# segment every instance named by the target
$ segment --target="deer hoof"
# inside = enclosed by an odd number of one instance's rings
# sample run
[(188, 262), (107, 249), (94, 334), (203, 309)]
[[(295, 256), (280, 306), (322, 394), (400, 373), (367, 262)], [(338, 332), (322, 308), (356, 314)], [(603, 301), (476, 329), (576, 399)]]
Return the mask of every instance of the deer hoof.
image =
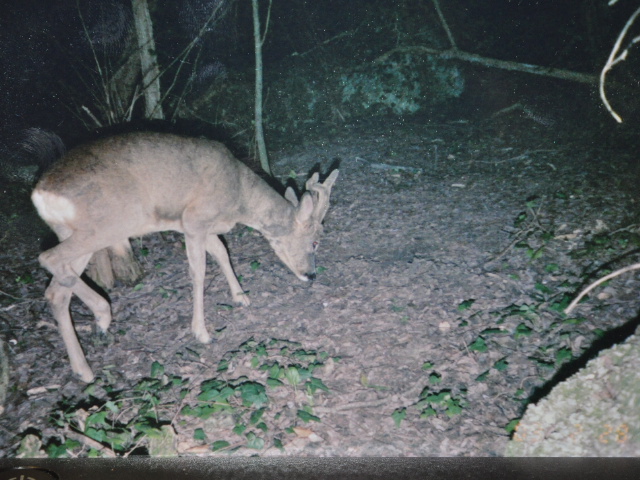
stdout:
[(196, 339), (201, 343), (206, 344), (211, 343), (211, 338), (207, 331), (206, 330), (201, 332), (196, 332), (194, 331), (193, 333)]
[(236, 304), (243, 306), (249, 306), (251, 302), (248, 296), (245, 292), (244, 292), (237, 294), (233, 294), (233, 299)]
[(88, 384), (93, 382), (95, 378), (95, 376), (89, 367), (88, 369), (82, 371), (76, 372), (75, 372), (78, 378), (83, 382)]

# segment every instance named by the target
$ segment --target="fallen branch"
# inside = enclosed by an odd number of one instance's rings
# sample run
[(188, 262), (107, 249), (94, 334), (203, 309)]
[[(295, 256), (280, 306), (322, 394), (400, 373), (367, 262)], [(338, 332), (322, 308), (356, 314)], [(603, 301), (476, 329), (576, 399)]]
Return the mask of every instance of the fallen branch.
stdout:
[(536, 65), (494, 59), (452, 48), (445, 50), (440, 50), (423, 46), (407, 46), (395, 48), (376, 58), (373, 63), (382, 63), (395, 53), (422, 53), (446, 59), (455, 59), (475, 63), (479, 63), (485, 66), (512, 71), (519, 71), (527, 73), (557, 78), (589, 84), (596, 84), (599, 78), (595, 75)]
[(423, 46), (415, 46), (397, 47), (376, 58), (373, 63), (382, 63), (395, 53), (422, 53), (446, 59), (455, 59), (475, 63), (479, 63), (488, 67), (496, 68), (513, 71), (517, 71), (591, 84), (597, 83), (598, 77), (594, 75), (535, 65), (500, 60), (466, 52), (458, 49), (455, 39), (440, 7), (439, 0), (432, 0), (435, 9), (442, 26), (445, 31), (450, 44), (450, 48), (445, 50), (440, 50)]
[(586, 294), (601, 284), (610, 279), (632, 270), (640, 269), (640, 262), (632, 265), (622, 268), (611, 273), (593, 283), (583, 290), (570, 304), (564, 311), (565, 314), (569, 314)]

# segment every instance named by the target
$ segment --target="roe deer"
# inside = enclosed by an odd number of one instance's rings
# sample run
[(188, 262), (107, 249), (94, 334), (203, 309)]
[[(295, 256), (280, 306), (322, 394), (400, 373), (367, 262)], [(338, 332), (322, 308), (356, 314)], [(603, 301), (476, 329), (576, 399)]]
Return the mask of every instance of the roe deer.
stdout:
[(39, 255), (39, 262), (54, 275), (45, 293), (66, 347), (72, 370), (84, 382), (91, 382), (94, 377), (81, 348), (69, 312), (70, 299), (73, 293), (93, 311), (99, 332), (106, 332), (112, 317), (109, 303), (80, 278), (93, 254), (109, 247), (112, 253), (124, 255), (130, 251), (129, 238), (164, 230), (174, 230), (184, 233), (189, 270), (193, 285), (193, 307), (192, 332), (200, 342), (208, 343), (210, 338), (204, 322), (203, 287), (207, 252), (215, 258), (226, 278), (234, 301), (245, 306), (250, 304), (234, 274), (226, 249), (218, 235), (229, 232), (236, 223), (247, 225), (261, 232), (281, 260), (299, 279), (306, 281), (315, 279), (315, 254), (322, 229), (322, 221), (328, 209), (331, 189), (339, 173), (335, 169), (323, 183), (319, 183), (317, 172), (306, 183), (307, 192), (298, 200), (290, 186), (283, 198), (256, 174), (235, 158), (223, 144), (213, 141), (157, 133), (132, 133), (100, 140), (71, 150), (48, 171), (36, 185), (31, 198), (39, 214), (58, 236), (61, 243)]

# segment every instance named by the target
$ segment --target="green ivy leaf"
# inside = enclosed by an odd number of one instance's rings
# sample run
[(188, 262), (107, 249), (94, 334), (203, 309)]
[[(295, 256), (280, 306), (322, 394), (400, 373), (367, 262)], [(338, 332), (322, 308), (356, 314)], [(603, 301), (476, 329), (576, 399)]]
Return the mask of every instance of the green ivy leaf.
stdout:
[(460, 303), (457, 308), (459, 312), (460, 311), (463, 311), (468, 309), (475, 303), (475, 299), (469, 299)]
[(422, 411), (420, 415), (420, 417), (424, 419), (429, 417), (436, 416), (437, 414), (436, 410), (431, 407), (428, 407)]
[(263, 385), (256, 382), (246, 382), (239, 385), (244, 407), (245, 406), (259, 408), (268, 402), (268, 398), (265, 392), (265, 388)]
[(257, 424), (256, 427), (257, 428), (261, 430), (266, 433), (268, 430), (268, 426), (263, 422), (261, 422)]
[(306, 423), (310, 421), (321, 422), (320, 418), (310, 413), (303, 410), (298, 410), (296, 415)]
[(46, 450), (47, 454), (50, 458), (60, 458), (66, 455), (67, 451), (67, 449), (66, 445), (55, 445), (53, 444), (48, 446)]
[(504, 427), (507, 433), (511, 434), (511, 433), (515, 431), (516, 428), (520, 421), (520, 419), (516, 419), (512, 420)]
[(249, 424), (256, 424), (262, 417), (265, 412), (265, 408), (260, 408), (260, 409), (253, 411), (251, 415), (250, 414)]
[(152, 363), (151, 370), (151, 377), (153, 378), (157, 378), (161, 377), (164, 373), (164, 366), (159, 363), (159, 362), (155, 361)]
[(230, 444), (230, 443), (226, 441), (220, 440), (213, 442), (212, 446), (212, 450), (215, 451), (225, 448), (231, 445)]
[(504, 359), (501, 359), (496, 362), (495, 363), (493, 367), (497, 370), (499, 371), (503, 371), (507, 369), (508, 367), (508, 362), (505, 357)]
[(264, 439), (261, 438), (256, 435), (252, 432), (250, 432), (247, 436), (247, 441), (248, 439), (247, 446), (249, 448), (259, 450), (263, 449), (265, 444)]
[(86, 427), (88, 427), (95, 424), (96, 425), (106, 425), (106, 419), (108, 415), (108, 411), (100, 411), (89, 416), (86, 421)]
[(558, 365), (563, 363), (573, 358), (572, 354), (571, 349), (567, 348), (561, 348), (556, 354), (556, 364)]
[(468, 348), (472, 351), (485, 352), (489, 349), (488, 348), (485, 341), (482, 337), (478, 337)]
[(522, 336), (528, 336), (532, 334), (533, 330), (529, 327), (523, 323), (520, 323), (516, 328), (514, 336), (516, 340), (517, 339)]
[(321, 390), (326, 392), (330, 391), (328, 387), (325, 385), (321, 379), (314, 377), (312, 377), (307, 381), (306, 386), (308, 390), (309, 390), (311, 394), (314, 394), (317, 390)]
[(295, 367), (290, 367), (285, 369), (285, 378), (288, 382), (291, 385), (295, 386), (300, 384), (301, 382), (301, 377), (299, 372), (297, 368)]
[(391, 415), (397, 428), (399, 428), (401, 424), (401, 423), (406, 417), (406, 408), (395, 409), (392, 415)]

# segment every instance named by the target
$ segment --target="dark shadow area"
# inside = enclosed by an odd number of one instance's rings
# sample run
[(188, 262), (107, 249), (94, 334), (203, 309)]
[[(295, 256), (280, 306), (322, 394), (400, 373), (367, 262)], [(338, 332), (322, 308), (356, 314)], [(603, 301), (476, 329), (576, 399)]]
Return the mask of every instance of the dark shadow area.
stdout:
[(635, 318), (623, 325), (607, 332), (604, 336), (597, 340), (579, 357), (574, 360), (563, 365), (553, 377), (552, 379), (542, 386), (535, 389), (529, 399), (528, 404), (535, 404), (549, 394), (554, 387), (563, 382), (580, 370), (584, 368), (589, 361), (597, 357), (601, 352), (625, 341), (637, 331), (640, 326), (640, 313)]

